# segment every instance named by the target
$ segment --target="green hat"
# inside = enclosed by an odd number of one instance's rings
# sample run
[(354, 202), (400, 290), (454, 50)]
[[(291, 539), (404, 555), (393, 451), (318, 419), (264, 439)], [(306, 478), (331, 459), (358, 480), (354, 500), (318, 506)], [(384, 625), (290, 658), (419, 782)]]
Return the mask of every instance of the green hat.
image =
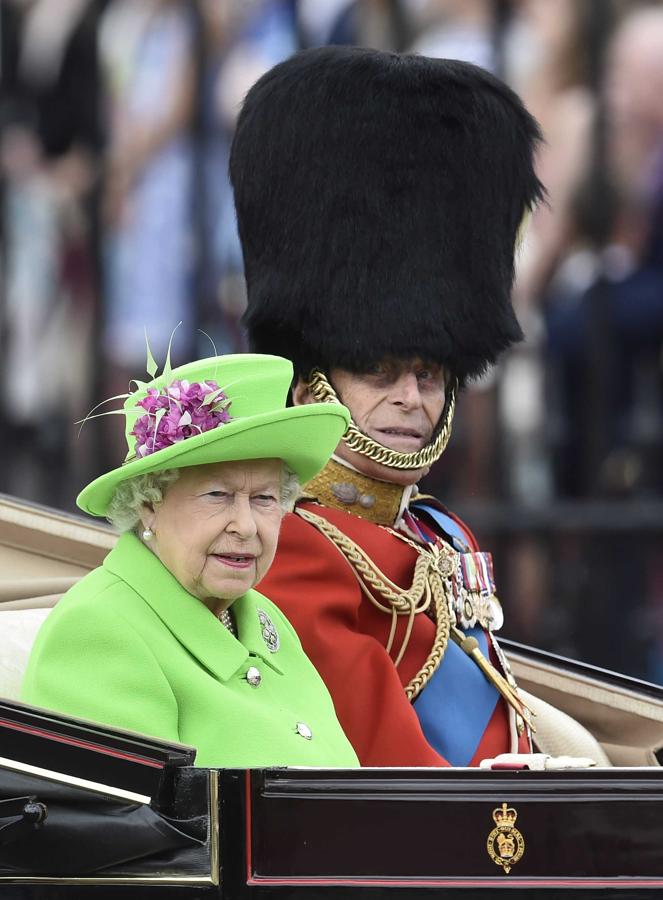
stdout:
[(78, 495), (77, 505), (93, 516), (104, 516), (117, 486), (127, 479), (150, 472), (229, 461), (269, 458), (283, 459), (304, 484), (323, 468), (349, 423), (349, 411), (340, 404), (311, 404), (286, 408), (285, 403), (293, 375), (292, 363), (282, 357), (254, 354), (237, 354), (204, 359), (164, 372), (129, 395), (124, 404), (125, 430), (129, 452), (123, 465), (95, 479)]

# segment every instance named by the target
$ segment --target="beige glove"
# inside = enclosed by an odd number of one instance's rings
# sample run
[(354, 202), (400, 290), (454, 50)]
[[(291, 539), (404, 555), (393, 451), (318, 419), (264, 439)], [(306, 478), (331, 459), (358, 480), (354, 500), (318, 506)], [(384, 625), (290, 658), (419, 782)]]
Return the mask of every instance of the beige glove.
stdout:
[(534, 771), (556, 770), (586, 768), (596, 766), (595, 760), (585, 757), (558, 756), (554, 757), (544, 753), (523, 754), (503, 753), (494, 758), (481, 760), (480, 769), (526, 769)]

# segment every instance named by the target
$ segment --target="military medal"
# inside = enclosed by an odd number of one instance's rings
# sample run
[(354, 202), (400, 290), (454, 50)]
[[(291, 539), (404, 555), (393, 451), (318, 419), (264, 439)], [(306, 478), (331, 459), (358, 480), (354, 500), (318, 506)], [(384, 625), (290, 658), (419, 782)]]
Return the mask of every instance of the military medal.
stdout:
[(497, 631), (503, 626), (503, 614), (500, 602), (495, 595), (495, 586), (493, 570), (492, 554), (483, 552), (467, 552), (458, 554), (456, 577), (450, 581), (451, 590), (449, 596), (450, 611), (458, 626), (465, 631), (479, 625), (490, 632)]

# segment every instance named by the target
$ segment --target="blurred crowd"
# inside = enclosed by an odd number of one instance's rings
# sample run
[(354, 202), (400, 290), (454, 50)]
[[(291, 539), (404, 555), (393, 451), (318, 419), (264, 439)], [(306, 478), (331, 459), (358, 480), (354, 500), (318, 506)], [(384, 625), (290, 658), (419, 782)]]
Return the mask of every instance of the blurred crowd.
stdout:
[[(246, 349), (240, 320), (245, 300), (241, 258), (227, 173), (229, 145), (241, 100), (255, 78), (300, 47), (345, 43), (468, 60), (494, 72), (515, 87), (540, 122), (546, 139), (537, 164), (549, 201), (533, 215), (523, 235), (513, 296), (527, 340), (494, 371), (467, 390), (459, 409), (455, 438), (428, 486), (456, 506), (476, 507), (475, 523), (507, 550), (504, 576), (517, 609), (515, 635), (549, 645), (610, 664), (617, 636), (595, 637), (610, 616), (619, 624), (625, 601), (631, 603), (633, 640), (621, 641), (621, 668), (663, 679), (663, 588), (660, 520), (641, 522), (628, 510), (659, 509), (663, 483), (663, 3), (639, 0), (0, 0), (0, 337), (2, 456), (0, 491), (69, 509), (78, 487), (115, 463), (123, 448), (112, 416), (75, 426), (100, 398), (124, 394), (130, 379), (145, 377), (145, 332), (156, 360), (163, 361), (172, 336), (172, 361)], [(595, 510), (569, 534), (567, 512), (582, 500)], [(592, 568), (592, 549), (576, 535), (594, 536), (598, 525), (607, 536)], [(587, 648), (570, 623), (584, 617), (596, 640)], [(605, 562), (606, 554), (628, 558), (616, 575)], [(542, 542), (555, 532), (557, 566)]]

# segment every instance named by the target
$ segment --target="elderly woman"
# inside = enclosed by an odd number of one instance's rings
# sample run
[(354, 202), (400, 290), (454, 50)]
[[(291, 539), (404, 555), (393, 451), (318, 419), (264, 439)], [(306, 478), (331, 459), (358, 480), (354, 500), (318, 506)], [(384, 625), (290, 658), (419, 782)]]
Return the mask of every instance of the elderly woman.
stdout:
[(24, 679), (21, 699), (42, 707), (195, 746), (198, 765), (232, 767), (284, 765), (357, 766), (357, 759), (338, 722), (330, 696), (287, 620), (269, 600), (252, 589), (274, 560), (281, 519), (296, 497), (299, 481), (306, 481), (323, 467), (346, 427), (349, 414), (340, 404), (284, 408), (292, 373), (290, 362), (274, 356), (238, 355), (202, 360), (165, 373), (129, 396), (124, 405), (129, 454), (123, 465), (93, 481), (78, 497), (78, 506), (94, 516), (107, 516), (123, 533), (105, 562), (64, 595), (39, 632)]

